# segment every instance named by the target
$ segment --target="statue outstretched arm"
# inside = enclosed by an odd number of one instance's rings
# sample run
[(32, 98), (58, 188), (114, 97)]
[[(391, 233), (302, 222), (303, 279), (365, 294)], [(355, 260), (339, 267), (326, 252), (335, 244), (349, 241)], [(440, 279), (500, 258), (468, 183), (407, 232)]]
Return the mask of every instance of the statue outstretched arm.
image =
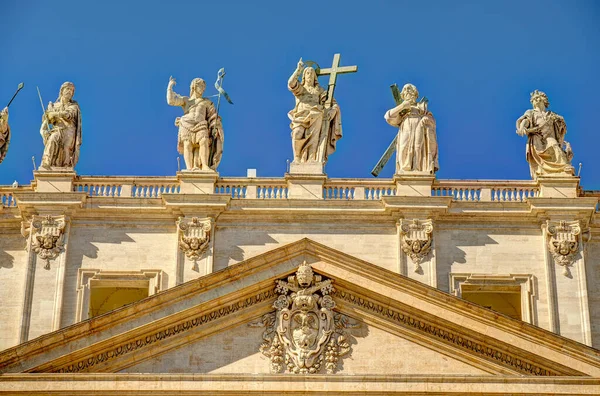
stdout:
[(168, 105), (173, 106), (185, 106), (186, 100), (187, 99), (183, 96), (179, 95), (173, 91), (173, 86), (176, 85), (176, 80), (172, 77), (170, 77), (167, 89), (167, 101)]
[(305, 67), (304, 63), (302, 62), (302, 58), (300, 58), (299, 63), (298, 61), (297, 67), (290, 77), (288, 81), (288, 89), (293, 92), (298, 88), (299, 84), (299, 80), (298, 80), (301, 74)]

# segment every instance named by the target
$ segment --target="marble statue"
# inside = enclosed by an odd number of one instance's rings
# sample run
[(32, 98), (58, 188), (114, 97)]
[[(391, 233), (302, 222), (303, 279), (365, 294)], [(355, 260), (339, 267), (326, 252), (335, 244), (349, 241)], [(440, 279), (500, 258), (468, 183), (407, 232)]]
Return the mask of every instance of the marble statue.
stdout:
[(72, 168), (77, 164), (79, 157), (81, 142), (81, 134), (82, 128), (80, 107), (77, 102), (72, 99), (76, 88), (72, 82), (65, 82), (61, 86), (58, 98), (55, 103), (50, 102), (44, 115), (40, 131), (43, 138), (44, 146), (44, 151), (42, 159), (41, 168), (45, 169), (62, 168)]
[(526, 158), (529, 164), (531, 176), (535, 179), (538, 175), (559, 174), (574, 175), (574, 169), (571, 164), (573, 154), (569, 143), (564, 140), (567, 131), (565, 121), (563, 117), (547, 109), (550, 105), (547, 95), (543, 92), (536, 90), (531, 93), (530, 101), (534, 108), (526, 111), (516, 122), (517, 134), (528, 137), (526, 148)]
[(221, 121), (214, 104), (211, 100), (203, 97), (206, 84), (204, 80), (200, 78), (193, 79), (190, 86), (190, 96), (180, 96), (172, 90), (177, 81), (171, 76), (168, 84), (167, 93), (167, 103), (172, 106), (179, 106), (183, 108), (184, 116), (176, 118), (175, 125), (179, 127), (178, 138), (178, 151), (183, 155), (187, 170), (216, 171), (222, 156), (224, 136)]
[(396, 173), (401, 173), (417, 171), (432, 174), (439, 169), (435, 119), (428, 109), (427, 101), (416, 102), (420, 93), (413, 84), (405, 84), (400, 94), (402, 101), (395, 107), (387, 111), (384, 116), (388, 124), (399, 128), (396, 143), (397, 160)]
[[(326, 107), (327, 93), (319, 84), (315, 68), (305, 66), (301, 58), (295, 70), (288, 80), (288, 87), (295, 97), (295, 107), (287, 114), (291, 121), (290, 125), (294, 158), (294, 163), (315, 162), (325, 163), (328, 156), (335, 151), (337, 141), (342, 137), (341, 118), (338, 104), (333, 99), (331, 107)], [(320, 144), (326, 144), (326, 150), (319, 150)], [(324, 126), (324, 122), (329, 124)]]
[(10, 140), (10, 127), (8, 123), (8, 118), (9, 116), (8, 111), (8, 107), (5, 107), (0, 113), (0, 163), (2, 163), (7, 153)]

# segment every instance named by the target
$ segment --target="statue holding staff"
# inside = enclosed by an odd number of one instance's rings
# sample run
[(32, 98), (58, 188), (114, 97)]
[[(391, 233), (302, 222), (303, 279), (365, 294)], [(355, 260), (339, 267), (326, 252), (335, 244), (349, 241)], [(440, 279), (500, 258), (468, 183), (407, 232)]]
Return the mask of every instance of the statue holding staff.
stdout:
[(66, 82), (61, 85), (58, 98), (55, 103), (49, 102), (48, 106), (44, 114), (40, 131), (44, 144), (44, 151), (42, 159), (41, 168), (48, 170), (55, 168), (74, 168), (78, 161), (80, 152), (82, 128), (81, 111), (78, 103), (73, 98), (75, 90), (74, 84), (70, 82)]
[(205, 80), (198, 78), (193, 79), (190, 86), (190, 96), (180, 96), (172, 90), (176, 83), (174, 78), (170, 77), (167, 90), (167, 103), (172, 106), (179, 106), (183, 108), (184, 116), (176, 118), (175, 125), (179, 127), (178, 138), (178, 151), (183, 155), (187, 170), (216, 171), (222, 156), (224, 135), (221, 121), (214, 104), (211, 100), (203, 97), (206, 86)]

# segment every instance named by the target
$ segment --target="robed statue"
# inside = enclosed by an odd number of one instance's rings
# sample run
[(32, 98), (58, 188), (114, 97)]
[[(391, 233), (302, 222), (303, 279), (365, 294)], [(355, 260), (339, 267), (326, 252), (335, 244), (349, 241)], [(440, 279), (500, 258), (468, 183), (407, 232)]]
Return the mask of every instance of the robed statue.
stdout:
[(44, 144), (44, 151), (42, 159), (41, 168), (45, 169), (62, 168), (72, 168), (77, 164), (80, 152), (82, 127), (80, 107), (77, 102), (72, 99), (76, 88), (72, 82), (66, 82), (61, 85), (58, 98), (55, 103), (49, 102), (47, 109), (44, 114), (40, 131)]
[(428, 109), (428, 104), (426, 100), (418, 102), (419, 92), (413, 84), (406, 84), (402, 89), (399, 104), (385, 113), (384, 117), (388, 124), (399, 128), (396, 143), (397, 160), (396, 173), (417, 172), (424, 172), (433, 175), (439, 168), (435, 118)]
[(8, 121), (8, 107), (5, 107), (0, 113), (0, 164), (3, 161), (7, 153), (10, 140), (10, 127)]
[(331, 107), (325, 106), (327, 99), (327, 91), (320, 86), (317, 78), (317, 74), (314, 68), (305, 66), (301, 58), (295, 70), (288, 80), (288, 87), (295, 97), (295, 107), (287, 114), (291, 121), (290, 125), (294, 158), (294, 163), (315, 162), (325, 163), (329, 155), (335, 151), (337, 141), (342, 137), (341, 116), (337, 102), (333, 99)]
[(530, 173), (533, 179), (540, 175), (557, 174), (574, 175), (574, 169), (571, 164), (573, 154), (570, 144), (564, 140), (567, 131), (565, 121), (563, 117), (547, 109), (550, 105), (547, 95), (543, 92), (536, 90), (531, 94), (530, 101), (534, 108), (526, 111), (516, 122), (517, 135), (527, 136), (526, 157), (530, 167)]
[(203, 97), (206, 86), (205, 80), (198, 78), (192, 79), (189, 96), (181, 96), (173, 91), (176, 81), (172, 76), (168, 82), (167, 95), (167, 103), (172, 106), (181, 106), (185, 115), (176, 118), (175, 125), (179, 127), (178, 138), (178, 152), (183, 155), (187, 170), (216, 171), (222, 156), (224, 135), (221, 121), (214, 104), (211, 100)]

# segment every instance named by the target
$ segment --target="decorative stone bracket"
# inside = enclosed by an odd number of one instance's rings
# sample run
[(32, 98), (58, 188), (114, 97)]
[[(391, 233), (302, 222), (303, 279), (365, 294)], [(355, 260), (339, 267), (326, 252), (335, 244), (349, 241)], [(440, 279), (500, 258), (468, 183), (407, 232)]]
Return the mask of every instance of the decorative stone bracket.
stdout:
[(287, 281), (277, 280), (275, 292), (280, 295), (273, 305), (276, 311), (263, 316), (260, 323), (250, 324), (254, 326), (264, 326), (263, 342), (260, 348), (261, 353), (271, 360), (271, 372), (280, 373), (287, 367), (290, 373), (301, 374), (316, 374), (325, 369), (326, 374), (334, 374), (340, 358), (350, 352), (350, 335), (346, 328), (357, 327), (348, 317), (332, 312), (336, 304), (330, 294), (334, 290), (332, 286), (333, 280), (323, 280), (320, 275), (315, 275), (310, 265), (305, 262), (299, 266), (295, 276), (290, 276)]
[(207, 249), (210, 242), (212, 226), (212, 219), (210, 218), (200, 219), (196, 217), (192, 217), (188, 222), (182, 216), (177, 220), (178, 236), (178, 244), (181, 251), (190, 259), (196, 262)]
[(579, 221), (553, 221), (547, 220), (546, 229), (548, 237), (548, 248), (553, 257), (556, 264), (563, 267), (563, 275), (569, 276), (569, 267), (572, 266), (579, 251), (580, 235), (582, 231)]
[(26, 247), (27, 250), (31, 249), (40, 258), (46, 262), (45, 269), (50, 269), (50, 261), (58, 257), (60, 253), (64, 251), (64, 244), (66, 221), (64, 216), (58, 216), (54, 217), (50, 215), (42, 216), (34, 215), (31, 220), (22, 222), (21, 228), (21, 232), (24, 237), (28, 239)]
[(420, 220), (416, 219), (410, 220), (400, 219), (400, 241), (402, 250), (412, 261), (415, 266), (414, 271), (418, 273), (421, 269), (420, 264), (431, 251), (433, 224), (431, 219), (425, 220)]

